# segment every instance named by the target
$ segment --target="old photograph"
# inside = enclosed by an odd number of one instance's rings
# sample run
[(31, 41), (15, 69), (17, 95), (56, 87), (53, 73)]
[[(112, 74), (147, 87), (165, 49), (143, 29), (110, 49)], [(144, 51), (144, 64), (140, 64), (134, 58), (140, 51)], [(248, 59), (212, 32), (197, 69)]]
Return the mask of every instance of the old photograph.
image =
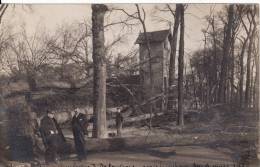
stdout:
[(240, 4), (236, 3), (216, 4), (185, 4), (181, 3), (157, 4), (121, 4), (111, 3), (107, 4), (0, 4), (0, 167), (205, 167), (260, 167), (259, 80), (259, 4)]

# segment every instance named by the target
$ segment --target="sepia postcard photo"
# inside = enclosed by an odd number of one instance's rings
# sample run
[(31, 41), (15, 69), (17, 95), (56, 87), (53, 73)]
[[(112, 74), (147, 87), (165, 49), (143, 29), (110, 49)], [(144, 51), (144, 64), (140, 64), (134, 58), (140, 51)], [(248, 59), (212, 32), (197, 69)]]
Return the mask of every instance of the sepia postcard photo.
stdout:
[(233, 3), (220, 4), (178, 3), (121, 4), (117, 3), (101, 4), (20, 4), (2, 3), (0, 7), (0, 167), (260, 167), (259, 80), (259, 4)]

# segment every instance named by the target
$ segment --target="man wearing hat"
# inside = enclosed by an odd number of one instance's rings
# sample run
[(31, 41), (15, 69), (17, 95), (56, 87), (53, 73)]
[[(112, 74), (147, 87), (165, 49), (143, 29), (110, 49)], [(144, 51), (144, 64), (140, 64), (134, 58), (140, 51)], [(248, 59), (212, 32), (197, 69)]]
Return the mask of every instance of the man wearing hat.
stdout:
[(42, 136), (43, 142), (45, 146), (46, 150), (45, 151), (45, 160), (47, 163), (50, 162), (57, 162), (57, 153), (60, 145), (65, 142), (65, 138), (55, 118), (54, 117), (54, 112), (49, 110), (48, 110), (46, 115), (41, 119), (40, 127), (40, 131)]
[(85, 139), (84, 138), (85, 134), (87, 134), (87, 119), (85, 114), (81, 113), (80, 112), (78, 108), (77, 107), (74, 111), (74, 115), (72, 119), (72, 128), (74, 139), (75, 147), (78, 157), (79, 160), (84, 160), (86, 157)]

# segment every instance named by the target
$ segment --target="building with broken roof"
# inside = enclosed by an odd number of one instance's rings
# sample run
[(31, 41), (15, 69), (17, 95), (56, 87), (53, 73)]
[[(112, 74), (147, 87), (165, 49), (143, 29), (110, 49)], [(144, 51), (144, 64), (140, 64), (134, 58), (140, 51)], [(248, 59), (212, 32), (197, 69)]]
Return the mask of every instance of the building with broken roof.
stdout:
[[(140, 70), (140, 81), (143, 88), (143, 100), (147, 100), (160, 94), (161, 94), (167, 90), (168, 86), (168, 72), (170, 53), (170, 44), (169, 40), (171, 37), (171, 33), (169, 29), (165, 30), (157, 31), (150, 32), (147, 32), (147, 37), (148, 41), (150, 44), (151, 56), (152, 70), (152, 74), (154, 85), (154, 91), (152, 94), (151, 89), (150, 77), (149, 62), (149, 58), (146, 40), (144, 33), (140, 33), (135, 43), (135, 44), (139, 44), (139, 48)], [(163, 101), (158, 100), (156, 104), (157, 107), (160, 108), (163, 106), (162, 103)]]

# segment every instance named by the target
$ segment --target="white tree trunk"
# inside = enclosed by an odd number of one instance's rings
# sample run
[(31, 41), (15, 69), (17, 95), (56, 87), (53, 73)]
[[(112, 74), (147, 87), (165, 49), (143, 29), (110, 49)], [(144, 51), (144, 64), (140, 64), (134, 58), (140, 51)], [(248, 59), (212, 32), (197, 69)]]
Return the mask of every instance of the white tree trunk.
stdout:
[(106, 116), (106, 75), (107, 77), (106, 68), (105, 54), (104, 41), (105, 41), (104, 34), (104, 16), (106, 11), (108, 10), (106, 5), (100, 4), (93, 4), (92, 7), (92, 22), (93, 44), (93, 54), (94, 74), (93, 97), (94, 120), (93, 129), (93, 137), (99, 138), (103, 138), (107, 137)]

